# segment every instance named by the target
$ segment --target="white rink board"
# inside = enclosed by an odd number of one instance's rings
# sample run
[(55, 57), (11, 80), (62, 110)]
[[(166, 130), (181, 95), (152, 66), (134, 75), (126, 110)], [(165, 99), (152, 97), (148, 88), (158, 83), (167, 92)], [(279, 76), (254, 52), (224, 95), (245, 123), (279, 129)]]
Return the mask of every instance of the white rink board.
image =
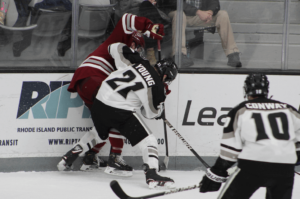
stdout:
[[(0, 74), (1, 93), (0, 100), (0, 117), (1, 121), (0, 142), (0, 158), (23, 157), (56, 157), (61, 156), (67, 152), (93, 125), (88, 109), (84, 105), (77, 93), (72, 94), (67, 91), (68, 83), (74, 74)], [(133, 149), (127, 141), (124, 146), (123, 155), (128, 156), (142, 155), (137, 148)], [(109, 153), (110, 146), (109, 142), (101, 150), (100, 155), (107, 156)], [(156, 138), (160, 140), (163, 139), (163, 131), (159, 135), (156, 130)], [(163, 130), (163, 124), (161, 120), (157, 122), (161, 124), (159, 130)], [(163, 149), (159, 151), (164, 151), (164, 145), (159, 144)], [(155, 120), (154, 125), (158, 125)]]
[[(0, 74), (1, 91), (0, 96), (1, 129), (0, 134), (0, 158), (13, 157), (56, 157), (65, 154), (85, 133), (93, 125), (87, 108), (85, 108), (82, 101), (77, 94), (70, 94), (66, 89), (73, 74)], [(217, 156), (219, 151), (219, 143), (223, 127), (218, 124), (218, 118), (228, 112), (220, 108), (231, 108), (244, 100), (242, 87), (246, 75), (221, 75), (199, 74), (180, 74), (170, 87), (172, 91), (166, 102), (166, 112), (167, 118), (170, 122), (194, 149), (199, 155), (208, 156)], [(289, 103), (297, 108), (300, 103), (300, 92), (297, 86), (300, 82), (300, 76), (281, 76), (269, 75), (270, 85), (270, 93), (274, 99)], [(171, 130), (167, 127), (168, 132), (169, 154), (173, 156), (194, 156)], [(165, 156), (165, 145), (160, 143), (164, 139), (163, 120), (144, 120), (159, 141), (159, 152), (161, 156)], [(124, 147), (123, 156), (141, 156), (139, 150), (126, 143)], [(200, 110), (206, 109), (217, 111), (213, 118), (201, 118)], [(99, 154), (107, 156), (110, 145), (108, 143)], [(186, 120), (183, 119), (189, 102), (190, 108)], [(212, 115), (212, 111), (204, 111), (201, 115)], [(206, 123), (213, 123), (213, 126), (205, 126)], [(20, 132), (27, 129), (35, 132)], [(63, 142), (55, 144), (55, 140)]]
[[(177, 80), (176, 85), (172, 85), (172, 90), (178, 89), (176, 96), (179, 100), (174, 100), (175, 96), (172, 96), (172, 103), (168, 98), (166, 105), (167, 117), (177, 130), (199, 155), (206, 156), (217, 156), (219, 153), (219, 145), (223, 128), (217, 121), (221, 115), (227, 114), (227, 111), (221, 111), (221, 108), (232, 108), (244, 100), (243, 86), (246, 75), (208, 74), (180, 74)], [(298, 109), (300, 102), (300, 90), (297, 85), (300, 83), (300, 76), (268, 75), (270, 83), (269, 96), (273, 96), (274, 99), (288, 103)], [(170, 156), (193, 156), (189, 149), (172, 133), (168, 130), (169, 134)], [(216, 116), (212, 118), (201, 118), (202, 125), (198, 124), (199, 112), (205, 108), (212, 108), (216, 110)], [(188, 101), (191, 101), (189, 112), (186, 122), (192, 125), (183, 125), (184, 117), (186, 110)], [(205, 121), (206, 122), (214, 123), (212, 126), (204, 126)], [(202, 114), (212, 115), (212, 111), (206, 111)]]

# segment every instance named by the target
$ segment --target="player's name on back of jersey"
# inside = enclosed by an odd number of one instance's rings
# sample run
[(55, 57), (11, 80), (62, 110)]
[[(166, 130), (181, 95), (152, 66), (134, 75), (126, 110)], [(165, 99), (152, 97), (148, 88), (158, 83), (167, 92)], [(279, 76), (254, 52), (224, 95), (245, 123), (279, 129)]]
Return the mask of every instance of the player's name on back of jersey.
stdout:
[(146, 82), (149, 87), (155, 85), (155, 82), (152, 77), (148, 70), (142, 65), (140, 64), (136, 66), (135, 65), (135, 69), (139, 72)]
[(246, 103), (245, 106), (249, 109), (264, 109), (268, 110), (279, 109), (283, 109), (287, 108), (287, 104), (281, 103)]

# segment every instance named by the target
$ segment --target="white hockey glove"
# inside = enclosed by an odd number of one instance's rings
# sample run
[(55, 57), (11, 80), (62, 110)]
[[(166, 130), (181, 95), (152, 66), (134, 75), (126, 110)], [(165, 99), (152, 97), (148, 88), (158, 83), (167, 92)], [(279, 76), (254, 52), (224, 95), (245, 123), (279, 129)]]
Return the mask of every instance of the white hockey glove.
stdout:
[(161, 102), (158, 106), (158, 115), (154, 118), (157, 120), (162, 119), (162, 116), (165, 114), (163, 114), (165, 107), (164, 102)]
[(141, 113), (145, 118), (150, 119), (162, 119), (162, 115), (164, 114), (162, 114), (164, 110), (165, 105), (164, 107), (164, 102), (162, 102), (158, 105), (157, 109), (158, 107), (158, 114), (153, 118), (148, 118), (144, 107), (142, 106), (140, 109)]

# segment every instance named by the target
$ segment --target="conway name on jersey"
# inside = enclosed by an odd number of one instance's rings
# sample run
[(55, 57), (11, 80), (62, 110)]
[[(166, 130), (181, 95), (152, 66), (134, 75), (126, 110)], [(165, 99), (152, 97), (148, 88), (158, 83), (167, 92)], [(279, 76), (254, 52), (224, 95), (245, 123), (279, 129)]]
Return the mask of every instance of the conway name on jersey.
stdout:
[(260, 162), (286, 164), (294, 165), (297, 162), (296, 147), (295, 143), (300, 141), (300, 115), (295, 108), (288, 104), (265, 98), (258, 98), (253, 100), (242, 102), (228, 113), (227, 122), (226, 122), (221, 143), (221, 148), (220, 157), (223, 159), (235, 162), (238, 160), (247, 160)]

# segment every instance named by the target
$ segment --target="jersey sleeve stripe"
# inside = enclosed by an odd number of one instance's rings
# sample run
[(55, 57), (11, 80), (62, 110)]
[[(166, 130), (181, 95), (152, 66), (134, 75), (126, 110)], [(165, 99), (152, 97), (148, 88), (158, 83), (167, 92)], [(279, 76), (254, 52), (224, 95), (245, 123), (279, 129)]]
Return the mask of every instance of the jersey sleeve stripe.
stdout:
[(100, 65), (90, 64), (87, 63), (85, 64), (80, 65), (80, 67), (90, 67), (98, 69), (105, 73), (106, 75), (110, 75), (110, 72), (108, 72), (104, 69), (101, 67), (98, 66)]
[(238, 155), (241, 153), (230, 149), (221, 147), (221, 151), (225, 151), (225, 152), (233, 154)]
[(158, 156), (158, 152), (157, 149), (155, 149), (148, 147), (148, 152), (154, 155)]
[(152, 149), (157, 150), (157, 148), (153, 146), (148, 146), (148, 148), (154, 148)]
[(153, 155), (150, 155), (149, 153), (149, 158), (156, 158), (158, 161), (158, 157)]
[(234, 154), (227, 151), (225, 151), (221, 149), (220, 153), (220, 157), (223, 159), (234, 162), (236, 162), (238, 157), (238, 154)]
[(135, 17), (137, 16), (133, 15), (131, 17), (131, 24), (130, 24), (132, 29), (136, 31), (135, 24)]
[(229, 149), (233, 151), (239, 152), (243, 151), (241, 149), (237, 149), (233, 147), (223, 144), (221, 144), (221, 149), (223, 147)]
[(83, 64), (83, 65), (87, 64), (91, 64), (96, 65), (103, 68), (110, 73), (113, 72), (113, 71), (104, 64), (95, 60), (89, 59), (88, 61)]
[(129, 14), (125, 14), (122, 18), (122, 23), (123, 29), (125, 33), (126, 34), (130, 34), (135, 30), (136, 30), (134, 26), (135, 22), (135, 15)]
[(103, 63), (113, 71), (115, 70), (113, 66), (106, 60), (103, 58), (96, 56), (91, 56), (90, 58), (94, 60), (98, 60)]

